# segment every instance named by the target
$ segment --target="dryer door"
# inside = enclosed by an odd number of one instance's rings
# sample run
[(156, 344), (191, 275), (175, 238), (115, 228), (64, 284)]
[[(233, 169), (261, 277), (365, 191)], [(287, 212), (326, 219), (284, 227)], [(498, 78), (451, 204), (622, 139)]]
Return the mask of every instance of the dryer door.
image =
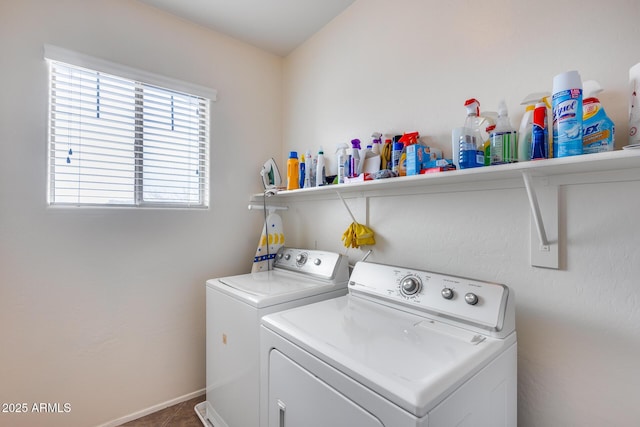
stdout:
[(382, 423), (374, 416), (357, 405), (347, 397), (328, 385), (276, 350), (272, 350), (270, 354), (269, 371), (269, 422), (268, 427), (354, 427), (385, 427)]

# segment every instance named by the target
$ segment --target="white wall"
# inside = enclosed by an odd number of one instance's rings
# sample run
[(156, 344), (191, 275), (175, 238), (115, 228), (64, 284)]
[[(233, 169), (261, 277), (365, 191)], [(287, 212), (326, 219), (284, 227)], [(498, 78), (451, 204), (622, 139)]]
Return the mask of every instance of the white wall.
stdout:
[[(495, 110), (500, 99), (505, 97), (515, 125), (524, 114), (520, 102), (528, 93), (551, 89), (553, 75), (577, 68), (585, 79), (597, 79), (606, 90), (600, 98), (617, 127), (617, 148), (626, 145), (628, 68), (640, 60), (637, 47), (640, 36), (640, 3), (634, 0), (592, 1), (509, 1), (359, 0), (285, 60), (284, 77), (284, 158), (289, 150), (305, 151), (323, 145), (326, 153), (332, 153), (336, 144), (357, 137), (367, 141), (372, 132), (398, 133), (416, 130), (430, 138), (430, 142), (450, 153), (450, 129), (464, 124), (464, 99), (476, 96), (485, 110)], [(637, 426), (640, 421), (640, 365), (637, 358), (640, 353), (640, 229), (635, 225), (640, 209), (640, 188), (637, 172), (633, 181), (568, 185), (560, 187), (561, 269), (551, 270), (531, 267), (529, 257), (529, 209), (523, 188), (414, 196), (370, 197), (368, 222), (377, 234), (370, 261), (405, 265), (504, 283), (516, 291), (519, 350), (519, 427), (582, 426)], [(289, 244), (342, 251), (340, 237), (351, 221), (339, 200), (290, 202), (291, 209), (283, 215)], [(359, 220), (365, 222), (365, 199), (348, 199)], [(359, 259), (365, 251), (349, 250), (351, 261)]]
[[(207, 278), (249, 271), (261, 227), (260, 215), (247, 210), (248, 196), (262, 188), (258, 171), (264, 160), (279, 152), (281, 140), (282, 59), (131, 0), (81, 1), (0, 1), (0, 402), (71, 403), (71, 414), (0, 414), (1, 426), (83, 426), (98, 425), (205, 388), (205, 318), (204, 283)], [(211, 209), (204, 211), (111, 209), (51, 209), (46, 206), (46, 176), (47, 70), (41, 47), (46, 43), (219, 90), (218, 101), (212, 104), (212, 152)]]

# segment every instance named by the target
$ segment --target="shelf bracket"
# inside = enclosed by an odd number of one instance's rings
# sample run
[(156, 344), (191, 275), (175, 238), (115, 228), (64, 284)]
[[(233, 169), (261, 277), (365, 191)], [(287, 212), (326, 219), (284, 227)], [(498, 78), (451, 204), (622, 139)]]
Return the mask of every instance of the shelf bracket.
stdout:
[(521, 171), (531, 210), (531, 262), (532, 266), (559, 269), (558, 220), (558, 189), (557, 185), (550, 185), (545, 180), (544, 185), (534, 188), (531, 177), (528, 171)]

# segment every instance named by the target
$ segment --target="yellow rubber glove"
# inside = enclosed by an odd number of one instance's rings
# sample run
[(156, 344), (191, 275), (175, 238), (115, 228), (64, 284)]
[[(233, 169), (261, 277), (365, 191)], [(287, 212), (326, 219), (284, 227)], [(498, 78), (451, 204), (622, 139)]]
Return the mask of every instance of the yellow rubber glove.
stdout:
[(344, 246), (348, 248), (358, 248), (362, 245), (374, 245), (375, 243), (374, 232), (369, 228), (364, 225), (353, 222), (343, 234), (342, 239)]
[(375, 243), (374, 232), (369, 228), (364, 225), (360, 224), (356, 224), (356, 243), (358, 247), (362, 245), (374, 245)]

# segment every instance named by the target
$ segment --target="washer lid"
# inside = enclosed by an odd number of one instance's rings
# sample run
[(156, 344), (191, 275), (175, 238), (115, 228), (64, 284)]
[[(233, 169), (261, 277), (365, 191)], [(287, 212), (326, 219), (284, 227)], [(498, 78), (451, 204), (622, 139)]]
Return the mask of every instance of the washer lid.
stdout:
[(269, 271), (220, 278), (207, 281), (208, 286), (240, 300), (255, 307), (260, 308), (328, 292), (342, 288), (346, 294), (346, 281), (341, 283), (311, 278), (310, 277), (284, 271), (273, 270)]
[(263, 325), (393, 402), (418, 417), (424, 416), (450, 393), (486, 365), (498, 354), (515, 342), (515, 333), (504, 339), (493, 338), (349, 295), (267, 315), (262, 320)]

